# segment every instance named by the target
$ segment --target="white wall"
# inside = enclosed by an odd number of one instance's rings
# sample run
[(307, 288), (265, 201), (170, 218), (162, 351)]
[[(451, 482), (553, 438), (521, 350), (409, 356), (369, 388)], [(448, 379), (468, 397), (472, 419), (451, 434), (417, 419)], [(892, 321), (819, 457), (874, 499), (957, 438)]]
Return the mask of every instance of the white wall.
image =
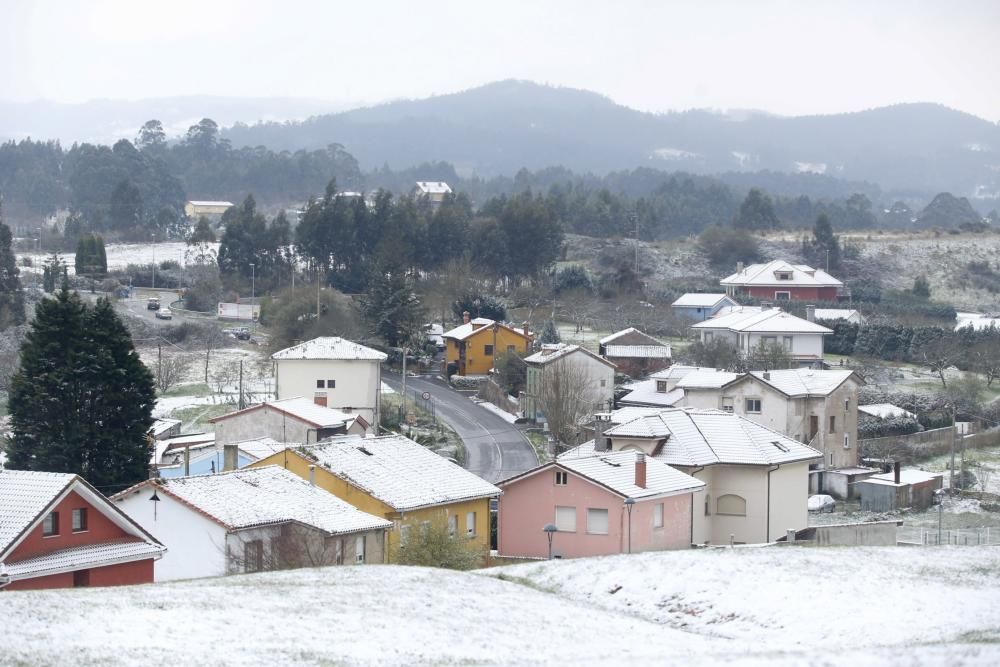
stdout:
[[(823, 358), (823, 335), (813, 333), (794, 333), (790, 334), (792, 338), (792, 347), (790, 352), (793, 357), (808, 357)], [(765, 337), (774, 337), (777, 344), (783, 344), (784, 334), (750, 333), (747, 342), (750, 350), (757, 347)]]
[[(380, 399), (380, 362), (363, 360), (308, 360), (276, 360), (276, 392), (278, 400), (300, 396), (312, 400), (317, 392), (325, 392), (327, 397), (327, 407), (343, 411), (350, 407), (352, 413), (360, 415), (373, 426), (377, 425), (376, 413), (379, 409)], [(336, 380), (336, 388), (317, 388), (316, 380)]]
[(783, 465), (771, 473), (770, 482), (771, 510), (769, 542), (785, 535), (788, 529), (798, 530), (808, 526), (808, 462)]
[(118, 506), (167, 547), (167, 552), (154, 564), (154, 581), (161, 581), (223, 575), (227, 572), (225, 548), (226, 530), (220, 525), (161, 491), (157, 493), (160, 502), (149, 501), (153, 489), (146, 487), (117, 501)]

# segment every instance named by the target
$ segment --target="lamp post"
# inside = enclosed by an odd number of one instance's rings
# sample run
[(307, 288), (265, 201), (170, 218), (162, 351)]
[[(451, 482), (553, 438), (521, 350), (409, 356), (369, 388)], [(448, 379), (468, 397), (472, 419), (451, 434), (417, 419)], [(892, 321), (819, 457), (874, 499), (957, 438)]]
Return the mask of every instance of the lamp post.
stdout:
[(255, 320), (253, 316), (254, 309), (255, 289), (255, 263), (250, 263), (251, 270), (252, 274), (252, 284), (251, 307), (251, 329), (255, 331)]
[(553, 536), (558, 530), (557, 526), (553, 524), (549, 523), (543, 527), (543, 531), (546, 535), (548, 544), (548, 560), (552, 560), (552, 548)]
[(627, 510), (628, 516), (628, 553), (631, 553), (631, 519), (632, 509), (636, 502), (633, 498), (629, 497), (624, 500), (624, 504)]

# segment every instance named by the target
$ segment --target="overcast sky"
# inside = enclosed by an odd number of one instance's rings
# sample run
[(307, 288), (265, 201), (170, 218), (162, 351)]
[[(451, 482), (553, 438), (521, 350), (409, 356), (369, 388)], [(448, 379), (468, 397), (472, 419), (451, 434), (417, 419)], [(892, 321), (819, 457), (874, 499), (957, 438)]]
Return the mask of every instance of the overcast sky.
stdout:
[(73, 103), (98, 98), (133, 99), (198, 94), (323, 98), (338, 102), (370, 102), (451, 92), (499, 79), (516, 78), (594, 90), (628, 106), (653, 111), (695, 108), (753, 108), (789, 115), (849, 111), (907, 101), (933, 101), (996, 121), (1000, 119), (1000, 0), (820, 2), (746, 1), (657, 2), (627, 1), (451, 1), (419, 2), (259, 0), (0, 0), (0, 98), (14, 100), (47, 99)]

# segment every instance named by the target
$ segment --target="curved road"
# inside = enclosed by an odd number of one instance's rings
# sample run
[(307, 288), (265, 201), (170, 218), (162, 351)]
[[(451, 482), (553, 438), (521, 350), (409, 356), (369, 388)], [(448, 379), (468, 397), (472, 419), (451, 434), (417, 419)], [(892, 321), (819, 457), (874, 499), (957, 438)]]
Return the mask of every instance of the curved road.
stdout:
[[(432, 402), (439, 418), (453, 428), (463, 440), (466, 452), (465, 467), (471, 472), (491, 482), (505, 479), (537, 466), (538, 462), (532, 447), (520, 430), (499, 416), (479, 406), (470, 400), (468, 396), (454, 390), (438, 377), (411, 377), (407, 376), (407, 393), (412, 401), (413, 391), (430, 393)], [(401, 377), (397, 374), (383, 371), (383, 381), (398, 392), (401, 388)]]

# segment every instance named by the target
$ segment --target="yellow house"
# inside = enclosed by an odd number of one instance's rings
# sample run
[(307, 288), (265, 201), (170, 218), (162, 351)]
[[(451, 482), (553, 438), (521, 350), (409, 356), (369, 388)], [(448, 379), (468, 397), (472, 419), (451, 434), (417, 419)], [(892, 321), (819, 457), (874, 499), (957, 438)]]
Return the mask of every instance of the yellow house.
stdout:
[(497, 354), (516, 353), (526, 354), (530, 349), (531, 337), (527, 329), (516, 329), (505, 324), (486, 318), (469, 319), (469, 312), (464, 312), (463, 316), (464, 324), (442, 334), (446, 344), (446, 360), (449, 365), (454, 364), (455, 372), (459, 375), (486, 375), (494, 366), (494, 359)]
[(400, 435), (392, 434), (378, 437), (338, 436), (299, 448), (287, 448), (254, 463), (252, 467), (279, 465), (310, 481), (360, 510), (393, 521), (394, 527), (388, 538), (388, 562), (392, 562), (401, 544), (405, 545), (410, 530), (429, 523), (442, 522), (456, 539), (467, 539), (486, 552), (490, 546), (490, 501), (501, 494), (498, 488), (419, 444)]

